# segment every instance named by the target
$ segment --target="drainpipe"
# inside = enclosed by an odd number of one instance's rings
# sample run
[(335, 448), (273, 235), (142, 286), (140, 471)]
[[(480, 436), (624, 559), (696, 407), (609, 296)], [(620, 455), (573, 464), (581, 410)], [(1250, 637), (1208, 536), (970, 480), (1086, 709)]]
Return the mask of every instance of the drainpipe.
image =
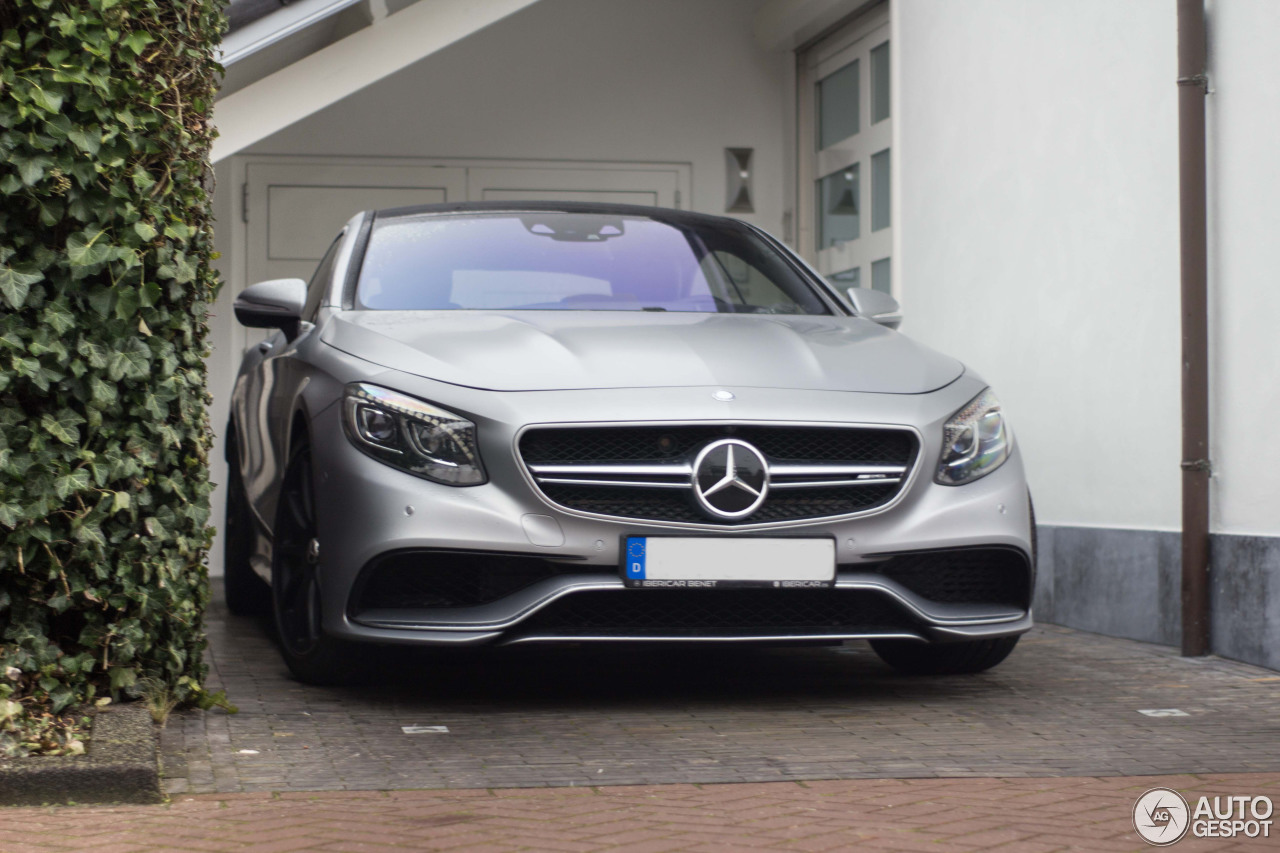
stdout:
[(1204, 0), (1177, 0), (1178, 68), (1182, 371), (1182, 517), (1181, 554), (1182, 656), (1202, 656), (1209, 652), (1209, 431), (1207, 286), (1206, 161), (1205, 100), (1207, 92)]

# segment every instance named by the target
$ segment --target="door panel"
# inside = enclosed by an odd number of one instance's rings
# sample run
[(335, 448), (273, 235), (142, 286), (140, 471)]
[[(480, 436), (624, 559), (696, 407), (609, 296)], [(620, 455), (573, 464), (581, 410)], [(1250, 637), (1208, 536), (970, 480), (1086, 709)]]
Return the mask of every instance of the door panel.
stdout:
[(349, 187), (278, 185), (268, 188), (267, 251), (269, 261), (304, 261), (313, 265), (318, 262), (340, 228), (356, 211), (372, 208), (388, 208), (448, 201), (446, 189), (440, 188)]
[(324, 253), (344, 223), (360, 210), (465, 200), (467, 170), (460, 168), (429, 166), (330, 164), (251, 164), (247, 167), (248, 214), (246, 283), (285, 277), (310, 278)]
[(568, 202), (593, 202), (658, 206), (658, 194), (654, 192), (579, 191), (557, 191), (492, 188), (481, 190), (481, 201), (545, 201)]
[(653, 168), (649, 169), (601, 168), (567, 166), (560, 168), (510, 166), (469, 168), (467, 178), (469, 200), (548, 201), (596, 201), (679, 207), (680, 173), (675, 169)]

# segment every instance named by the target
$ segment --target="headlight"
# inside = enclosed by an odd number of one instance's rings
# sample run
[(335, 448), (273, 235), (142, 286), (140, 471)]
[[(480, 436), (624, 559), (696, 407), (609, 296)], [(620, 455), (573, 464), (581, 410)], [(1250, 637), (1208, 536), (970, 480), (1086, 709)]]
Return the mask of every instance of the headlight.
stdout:
[(946, 485), (958, 485), (974, 481), (994, 471), (1007, 459), (1012, 448), (1012, 436), (1004, 419), (1000, 403), (989, 387), (955, 414), (944, 426), (943, 450), (936, 476), (936, 482)]
[(391, 466), (435, 482), (458, 486), (478, 485), (487, 481), (479, 456), (475, 426), (472, 422), (420, 400), (378, 386), (356, 383), (346, 387), (343, 405), (343, 421), (347, 436), (361, 451)]

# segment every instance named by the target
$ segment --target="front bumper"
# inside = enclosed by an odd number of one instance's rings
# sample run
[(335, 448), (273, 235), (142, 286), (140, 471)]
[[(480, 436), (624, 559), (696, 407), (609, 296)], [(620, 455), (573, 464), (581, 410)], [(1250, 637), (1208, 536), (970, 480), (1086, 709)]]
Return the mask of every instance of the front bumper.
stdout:
[[(809, 535), (836, 538), (839, 570), (834, 590), (636, 590), (623, 586), (620, 544), (627, 535), (708, 535), (706, 526), (612, 520), (560, 509), (541, 496), (514, 454), (516, 434), (525, 423), (567, 422), (564, 391), (521, 395), (521, 414), (467, 412), (480, 426), (481, 448), (491, 479), (484, 486), (456, 488), (423, 481), (375, 461), (353, 448), (343, 434), (336, 405), (323, 410), (312, 422), (321, 546), (320, 578), (326, 633), (349, 641), (447, 645), (565, 641), (797, 641), (894, 638), (941, 642), (1015, 635), (1031, 628), (1029, 594), (1033, 586), (1028, 497), (1020, 455), (1016, 451), (998, 471), (960, 488), (938, 485), (931, 480), (944, 420), (982, 386), (964, 379), (930, 395), (855, 395), (869, 423), (915, 424), (921, 437), (920, 457), (912, 477), (891, 505), (851, 517), (716, 530), (714, 535)], [(361, 599), (370, 567), (390, 553), (464, 552), (533, 558), (560, 568), (549, 576), (490, 601), (467, 606), (371, 605)], [(920, 552), (956, 553), (979, 548), (1013, 553), (1022, 566), (1025, 595), (1001, 602), (932, 600), (882, 573), (885, 557)], [(726, 417), (725, 406), (710, 399), (710, 389), (644, 389), (626, 392), (592, 391), (594, 409), (616, 397), (618, 420), (644, 420), (642, 413), (678, 409), (688, 419)], [(767, 412), (786, 411), (797, 420), (839, 422), (830, 410), (833, 394), (763, 391), (746, 398), (729, 417), (755, 423)], [(695, 618), (736, 608), (741, 618)], [(789, 621), (775, 616), (778, 609), (802, 614)], [(456, 411), (468, 411), (451, 400), (440, 402)], [(768, 615), (753, 624), (750, 613)]]

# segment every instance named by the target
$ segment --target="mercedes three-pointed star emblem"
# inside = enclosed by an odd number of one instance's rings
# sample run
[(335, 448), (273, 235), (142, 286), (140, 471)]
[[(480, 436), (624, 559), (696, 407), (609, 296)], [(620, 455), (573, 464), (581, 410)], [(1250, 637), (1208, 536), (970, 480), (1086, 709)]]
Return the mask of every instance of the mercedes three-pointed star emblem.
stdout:
[(737, 519), (746, 517), (756, 511), (765, 499), (769, 488), (768, 465), (763, 455), (752, 445), (739, 439), (727, 438), (711, 442), (700, 451), (694, 461), (692, 483), (694, 495), (702, 509), (713, 517), (721, 519)]

